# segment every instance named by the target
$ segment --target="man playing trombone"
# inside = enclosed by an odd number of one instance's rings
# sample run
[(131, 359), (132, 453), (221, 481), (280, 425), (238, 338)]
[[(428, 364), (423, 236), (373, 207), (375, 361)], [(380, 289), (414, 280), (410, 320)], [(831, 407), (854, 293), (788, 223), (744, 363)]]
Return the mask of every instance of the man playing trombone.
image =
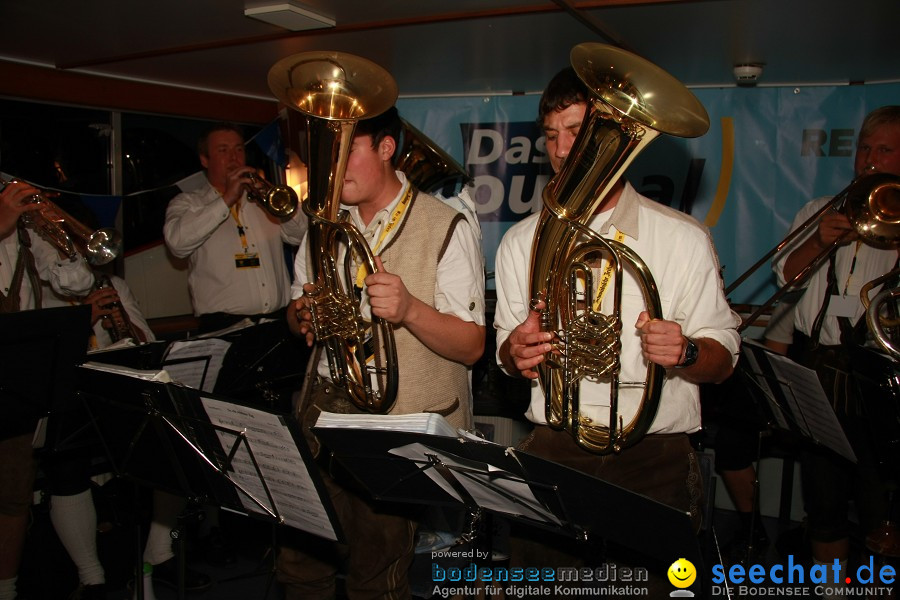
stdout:
[[(857, 326), (865, 316), (859, 292), (864, 285), (897, 267), (898, 251), (894, 248), (878, 248), (861, 237), (845, 213), (833, 208), (825, 212), (816, 227), (796, 240), (773, 264), (780, 285), (790, 281), (830, 248), (832, 254), (812, 272), (794, 313), (795, 343), (801, 353), (797, 361), (816, 370), (825, 392), (832, 404), (859, 461), (856, 465), (821, 452), (809, 451), (802, 458), (803, 491), (813, 555), (816, 562), (831, 565), (836, 558), (845, 566), (849, 556), (851, 528), (847, 517), (848, 503), (852, 498), (857, 504), (862, 536), (871, 531), (889, 514), (884, 476), (877, 468), (879, 458), (863, 417), (865, 412), (861, 395), (853, 379), (850, 361), (851, 348), (862, 343)], [(857, 177), (874, 173), (900, 175), (900, 106), (885, 106), (871, 112), (862, 123), (855, 157), (854, 170)], [(792, 229), (796, 229), (829, 202), (831, 198), (820, 198), (805, 205), (796, 216)]]

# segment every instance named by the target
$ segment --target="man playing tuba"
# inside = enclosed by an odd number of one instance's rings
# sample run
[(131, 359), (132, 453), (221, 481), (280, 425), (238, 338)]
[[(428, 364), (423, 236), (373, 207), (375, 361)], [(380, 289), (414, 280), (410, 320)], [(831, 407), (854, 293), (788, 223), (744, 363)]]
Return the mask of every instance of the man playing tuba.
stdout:
[[(539, 304), (531, 309), (528, 264), (539, 214), (532, 215), (512, 227), (502, 239), (496, 258), (497, 309), (496, 314), (498, 361), (507, 373), (532, 379), (532, 400), (526, 416), (535, 424), (534, 431), (519, 448), (645, 495), (691, 514), (699, 527), (701, 491), (699, 468), (688, 435), (700, 429), (699, 383), (721, 381), (731, 373), (739, 351), (738, 320), (724, 298), (717, 257), (708, 232), (691, 217), (658, 204), (638, 194), (626, 180), (617, 179), (586, 225), (604, 238), (617, 239), (635, 251), (646, 263), (658, 287), (663, 317), (649, 320), (644, 300), (632, 277), (624, 277), (621, 304), (621, 349), (612, 349), (619, 354), (622, 382), (642, 380), (648, 361), (666, 368), (656, 415), (642, 439), (614, 454), (599, 456), (580, 446), (567, 431), (546, 426), (544, 395), (538, 382), (538, 367), (559, 342), (554, 333), (540, 329)], [(539, 121), (545, 133), (548, 157), (555, 172), (560, 172), (593, 101), (590, 91), (574, 69), (568, 68), (555, 75), (546, 89), (539, 104)], [(511, 562), (517, 566), (576, 566), (588, 555), (585, 547), (572, 548), (572, 554), (549, 552), (540, 541), (535, 546), (521, 541), (512, 545)], [(580, 410), (592, 424), (609, 426), (609, 381), (589, 377), (580, 381)], [(625, 386), (618, 392), (619, 414), (630, 420), (640, 401), (643, 386)], [(601, 265), (592, 265), (594, 288), (584, 291), (584, 303), (596, 301), (605, 308), (612, 306), (613, 292), (597, 297), (603, 281)], [(527, 548), (539, 549), (537, 554), (530, 554)]]
[[(433, 197), (418, 191), (391, 165), (402, 125), (395, 107), (386, 112), (358, 122), (349, 152), (341, 197), (350, 220), (362, 234), (376, 257), (377, 272), (365, 276), (357, 290), (364, 318), (380, 317), (393, 325), (399, 366), (399, 389), (390, 414), (437, 412), (457, 427), (471, 427), (472, 411), (467, 368), (480, 358), (484, 349), (484, 285), (480, 243), (462, 214)], [(403, 512), (356, 494), (322, 473), (349, 545), (336, 548), (310, 536), (302, 541), (302, 551), (282, 547), (277, 567), (287, 598), (334, 598), (335, 577), (341, 559), (347, 559), (346, 589), (349, 597), (411, 597), (407, 573), (413, 558), (415, 525)], [(315, 421), (320, 411), (359, 412), (344, 389), (333, 384), (325, 352), (318, 352), (317, 376), (312, 382), (301, 420), (306, 431)], [(291, 331), (315, 345), (307, 292), (311, 291), (308, 252), (300, 250), (295, 261), (294, 301), (287, 318)], [(352, 256), (350, 274), (360, 276), (361, 260)], [(343, 266), (345, 250), (336, 259)], [(343, 282), (351, 290), (357, 282)]]

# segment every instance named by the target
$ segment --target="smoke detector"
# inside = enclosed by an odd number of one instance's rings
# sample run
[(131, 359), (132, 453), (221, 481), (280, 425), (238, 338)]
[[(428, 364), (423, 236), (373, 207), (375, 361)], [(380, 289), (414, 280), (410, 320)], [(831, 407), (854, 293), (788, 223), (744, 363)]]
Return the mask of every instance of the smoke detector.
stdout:
[(759, 63), (741, 63), (734, 66), (733, 71), (736, 82), (740, 86), (755, 86), (763, 71), (763, 65)]

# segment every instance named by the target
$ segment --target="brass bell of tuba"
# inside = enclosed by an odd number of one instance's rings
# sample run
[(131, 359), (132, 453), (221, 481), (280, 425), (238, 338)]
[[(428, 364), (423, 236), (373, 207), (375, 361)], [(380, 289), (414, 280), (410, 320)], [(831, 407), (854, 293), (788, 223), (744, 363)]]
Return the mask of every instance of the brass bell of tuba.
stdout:
[[(94, 231), (70, 215), (47, 197), (47, 192), (32, 195), (30, 202), (34, 204), (42, 204), (51, 208), (48, 215), (40, 209), (24, 213), (20, 218), (22, 224), (36, 232), (70, 259), (74, 258), (78, 252), (91, 264), (97, 266), (104, 265), (116, 259), (122, 253), (123, 243), (121, 234), (115, 228), (101, 228)], [(4, 187), (16, 181), (0, 178), (0, 186)]]
[(333, 383), (346, 389), (358, 409), (375, 413), (388, 413), (396, 399), (398, 376), (397, 353), (391, 324), (373, 315), (370, 322), (363, 318), (353, 286), (355, 274), (350, 272), (349, 259), (339, 266), (339, 242), (347, 241), (348, 255), (360, 256), (366, 275), (376, 272), (373, 254), (362, 234), (351, 224), (338, 217), (343, 181), (354, 131), (358, 120), (379, 115), (394, 105), (398, 94), (396, 83), (389, 73), (376, 64), (355, 55), (336, 52), (306, 52), (287, 57), (274, 64), (268, 75), (268, 84), (275, 96), (289, 107), (306, 115), (306, 133), (308, 148), (308, 197), (300, 204), (310, 220), (308, 236), (314, 291), (309, 294), (314, 333), (326, 351)]
[(394, 157), (394, 167), (403, 172), (416, 188), (427, 193), (434, 193), (446, 185), (455, 182), (467, 183), (472, 179), (462, 166), (432, 140), (404, 119), (401, 119), (402, 127), (398, 147)]
[[(621, 296), (624, 267), (636, 278), (651, 319), (663, 316), (658, 291), (651, 273), (639, 256), (620, 241), (603, 239), (586, 225), (637, 154), (662, 132), (681, 137), (695, 137), (706, 133), (710, 121), (701, 103), (683, 84), (655, 65), (622, 49), (597, 43), (584, 43), (573, 48), (570, 56), (573, 67), (591, 93), (584, 121), (565, 162), (543, 191), (543, 204), (532, 246), (530, 288), (533, 307), (540, 300), (546, 304), (540, 315), (542, 330), (556, 333), (555, 348), (538, 367), (539, 380), (544, 393), (547, 424), (553, 429), (569, 431), (579, 446), (598, 455), (618, 452), (638, 442), (648, 429), (657, 411), (665, 369), (649, 361), (644, 382), (627, 382), (644, 388), (638, 412), (626, 424), (618, 412), (621, 335)], [(586, 377), (610, 383), (608, 425), (595, 424), (580, 412), (579, 385)], [(594, 289), (590, 263), (601, 255), (611, 266), (609, 296), (613, 301), (613, 311), (607, 315), (592, 307), (589, 291)]]

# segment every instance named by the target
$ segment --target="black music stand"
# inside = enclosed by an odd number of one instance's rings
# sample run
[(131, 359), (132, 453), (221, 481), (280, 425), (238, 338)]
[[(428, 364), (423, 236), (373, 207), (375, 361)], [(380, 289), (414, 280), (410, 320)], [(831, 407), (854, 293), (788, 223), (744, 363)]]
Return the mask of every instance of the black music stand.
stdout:
[(0, 440), (35, 431), (36, 422), (50, 412), (68, 409), (72, 399), (77, 365), (84, 360), (91, 330), (89, 306), (78, 305), (65, 307), (0, 314), (0, 330), (4, 331), (0, 339)]
[(756, 342), (743, 340), (739, 367), (750, 382), (750, 393), (758, 398), (760, 405), (766, 407), (770, 416), (770, 427), (786, 433), (802, 441), (821, 448), (825, 448), (851, 462), (856, 463), (856, 457), (814, 370), (804, 367)]
[[(146, 486), (162, 489), (197, 503), (213, 504), (243, 514), (296, 528), (333, 540), (342, 540), (342, 534), (317, 469), (296, 423), (279, 415), (256, 408), (239, 405), (228, 400), (176, 384), (151, 380), (160, 373), (131, 373), (105, 366), (88, 364), (80, 369), (80, 395), (102, 440), (116, 475)], [(179, 597), (183, 597), (183, 552), (180, 558)], [(139, 550), (136, 571), (140, 573), (141, 559)]]
[[(313, 431), (332, 454), (376, 499), (410, 503), (457, 507), (461, 504), (469, 511), (483, 510), (578, 540), (590, 539), (631, 550), (659, 562), (661, 576), (678, 557), (688, 559), (702, 572), (702, 556), (689, 514), (567, 467), (514, 449), (466, 437), (449, 437), (399, 431), (314, 426)], [(446, 486), (441, 483), (449, 479), (456, 480)], [(461, 485), (468, 493), (456, 493)]]
[(218, 336), (233, 343), (225, 355), (222, 368), (213, 391), (237, 400), (264, 406), (286, 414), (290, 412), (292, 392), (301, 388), (305, 368), (311, 352), (304, 341), (291, 334), (283, 318), (267, 320), (248, 327)]

